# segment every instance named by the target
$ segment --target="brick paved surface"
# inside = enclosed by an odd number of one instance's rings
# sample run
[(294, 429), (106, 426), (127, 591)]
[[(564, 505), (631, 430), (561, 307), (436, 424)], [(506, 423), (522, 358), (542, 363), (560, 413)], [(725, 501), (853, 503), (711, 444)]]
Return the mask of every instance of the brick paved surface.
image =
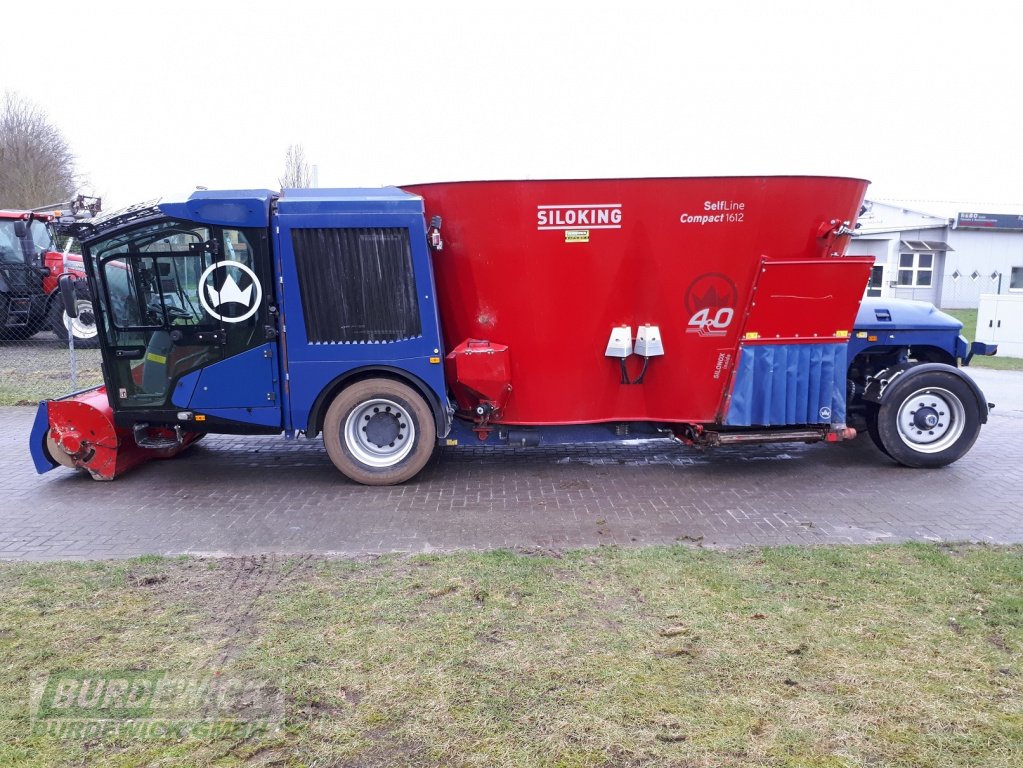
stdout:
[(976, 377), (990, 399), (999, 404), (970, 455), (949, 468), (932, 471), (903, 469), (882, 458), (866, 437), (843, 445), (782, 445), (721, 449), (705, 454), (659, 442), (632, 446), (517, 450), (445, 449), (413, 484), (388, 488), (366, 488), (350, 483), (331, 466), (319, 441), (211, 436), (177, 460), (150, 463), (112, 483), (100, 483), (61, 467), (43, 476), (35, 475), (26, 449), (33, 408), (0, 408), (0, 559), (109, 558), (142, 554), (306, 552), (350, 554), (508, 547), (571, 548), (613, 543), (628, 546), (682, 542), (712, 546), (894, 541), (909, 539), (1023, 542), (1023, 373), (978, 371)]

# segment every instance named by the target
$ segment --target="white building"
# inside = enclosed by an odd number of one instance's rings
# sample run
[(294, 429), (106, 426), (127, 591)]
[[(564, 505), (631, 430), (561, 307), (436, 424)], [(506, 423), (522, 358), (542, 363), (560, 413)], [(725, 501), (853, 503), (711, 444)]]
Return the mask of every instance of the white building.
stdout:
[(893, 202), (867, 201), (867, 210), (859, 219), (860, 227), (848, 250), (848, 255), (871, 255), (876, 260), (866, 295), (926, 300), (944, 308), (976, 308), (981, 294), (1023, 292), (1023, 216), (1017, 213), (971, 212), (964, 211), (927, 213)]

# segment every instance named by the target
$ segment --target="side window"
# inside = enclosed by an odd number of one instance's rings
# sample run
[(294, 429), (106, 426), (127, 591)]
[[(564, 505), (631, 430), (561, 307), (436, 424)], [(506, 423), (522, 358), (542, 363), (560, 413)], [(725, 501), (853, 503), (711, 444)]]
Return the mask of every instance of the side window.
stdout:
[(201, 302), (196, 300), (199, 277), (208, 260), (201, 255), (168, 255), (148, 256), (129, 254), (103, 262), (103, 273), (114, 326), (118, 328), (216, 325), (215, 321), (202, 311)]
[(240, 230), (230, 229), (223, 229), (224, 259), (241, 263), (254, 269), (254, 248), (246, 233)]
[(0, 220), (0, 262), (11, 263), (21, 263), (21, 251), (15, 233), (15, 228), (13, 220)]
[(233, 330), (264, 323), (265, 294), (258, 272), (266, 266), (260, 263), (259, 232), (239, 230), (210, 231), (204, 228), (170, 230), (165, 225), (151, 235), (146, 230), (135, 234), (135, 239), (111, 244), (97, 254), (113, 325), (119, 329), (172, 327), (203, 329), (224, 328)]
[(196, 298), (199, 276), (210, 257), (205, 248), (210, 234), (206, 228), (161, 228), (151, 233), (144, 230), (136, 235), (135, 240), (109, 247), (99, 261), (113, 324), (115, 328), (156, 328), (180, 325), (200, 325), (206, 319)]
[(115, 327), (124, 328), (143, 325), (144, 311), (136, 286), (137, 282), (134, 273), (132, 261), (124, 259), (114, 259), (104, 263), (103, 268), (104, 281), (107, 289), (112, 323)]
[(111, 371), (112, 390), (123, 407), (169, 408), (177, 382), (184, 376), (265, 342), (266, 302), (263, 285), (270, 285), (260, 271), (268, 270), (264, 230), (226, 229), (167, 219), (117, 235), (89, 248), (98, 278), (100, 299), (106, 306), (106, 335), (116, 352), (106, 362)]
[(247, 329), (265, 323), (265, 305), (268, 298), (264, 284), (269, 285), (265, 276), (261, 279), (259, 272), (267, 265), (261, 263), (258, 236), (255, 232), (231, 229), (220, 231), (220, 249), (215, 258), (210, 258), (204, 263), (196, 291), (205, 317), (217, 321), (233, 331), (235, 336)]
[(30, 230), (36, 254), (54, 249), (54, 243), (49, 229), (46, 224), (38, 220), (33, 220)]

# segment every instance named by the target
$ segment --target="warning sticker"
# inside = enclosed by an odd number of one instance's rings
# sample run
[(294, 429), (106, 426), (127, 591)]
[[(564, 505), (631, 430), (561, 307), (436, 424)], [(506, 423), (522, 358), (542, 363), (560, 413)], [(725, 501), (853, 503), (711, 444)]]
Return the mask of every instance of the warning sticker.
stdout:
[(589, 242), (590, 230), (565, 230), (565, 242)]

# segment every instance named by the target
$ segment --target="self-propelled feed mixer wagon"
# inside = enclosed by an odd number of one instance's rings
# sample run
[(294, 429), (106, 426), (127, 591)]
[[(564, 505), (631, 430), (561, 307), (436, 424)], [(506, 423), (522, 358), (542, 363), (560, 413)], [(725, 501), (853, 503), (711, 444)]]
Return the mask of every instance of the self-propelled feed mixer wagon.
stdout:
[[(927, 304), (862, 300), (872, 260), (843, 256), (868, 184), (858, 179), (818, 177), (741, 177), (436, 183), (399, 188), (209, 191), (143, 204), (70, 225), (82, 244), (103, 356), (104, 386), (41, 404), (30, 445), (39, 472), (63, 463), (107, 480), (150, 458), (174, 456), (204, 433), (322, 435), (328, 455), (343, 474), (365, 484), (407, 481), (423, 468), (436, 446), (472, 442), (529, 445), (658, 436), (700, 446), (748, 442), (843, 440), (865, 427), (882, 451), (905, 466), (938, 467), (961, 458), (975, 440), (990, 408), (977, 386), (957, 368), (973, 354), (959, 334), (961, 324)], [(75, 287), (65, 278), (71, 313)]]

